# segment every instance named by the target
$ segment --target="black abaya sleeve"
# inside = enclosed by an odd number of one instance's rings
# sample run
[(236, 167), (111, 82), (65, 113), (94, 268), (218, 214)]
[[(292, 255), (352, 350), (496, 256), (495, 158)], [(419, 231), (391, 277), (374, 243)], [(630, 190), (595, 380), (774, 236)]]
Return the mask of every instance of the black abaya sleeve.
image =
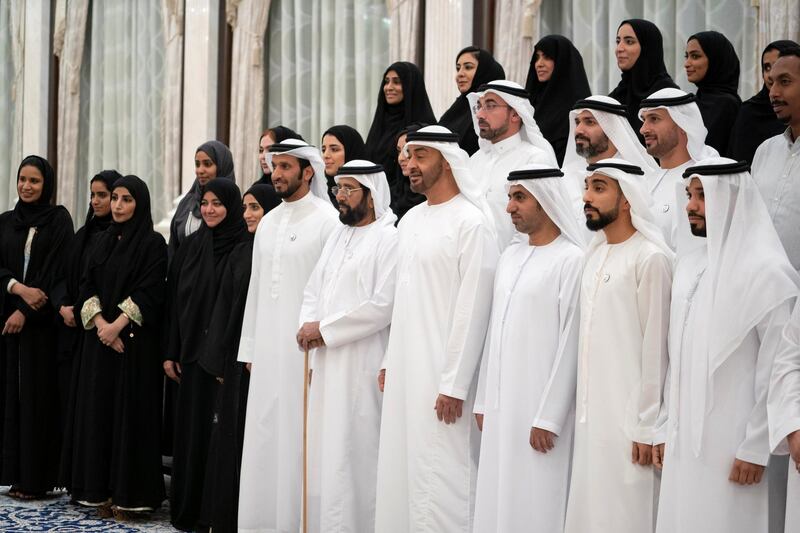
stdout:
[(154, 232), (141, 253), (147, 258), (142, 264), (142, 271), (137, 276), (138, 282), (135, 289), (128, 295), (134, 303), (138, 306), (143, 318), (149, 325), (160, 324), (164, 315), (166, 296), (167, 252), (167, 245), (162, 236)]

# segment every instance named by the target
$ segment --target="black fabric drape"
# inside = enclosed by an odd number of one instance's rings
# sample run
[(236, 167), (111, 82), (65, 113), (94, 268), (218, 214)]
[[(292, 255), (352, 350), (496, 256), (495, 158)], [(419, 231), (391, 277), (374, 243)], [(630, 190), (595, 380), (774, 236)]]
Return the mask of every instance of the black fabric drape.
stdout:
[[(581, 55), (569, 39), (560, 35), (548, 35), (541, 39), (535, 46), (528, 73), (525, 88), (530, 95), (530, 100), (535, 110), (534, 117), (543, 135), (553, 146), (560, 167), (563, 161), (570, 129), (569, 112), (576, 102), (591, 95), (591, 91)], [(540, 82), (537, 76), (535, 66), (538, 50), (554, 61), (553, 73), (548, 81)]]
[(639, 103), (654, 92), (664, 88), (678, 88), (667, 71), (664, 61), (663, 42), (662, 34), (656, 25), (649, 21), (641, 19), (629, 19), (621, 22), (618, 28), (625, 24), (630, 24), (641, 46), (640, 56), (630, 70), (622, 71), (620, 84), (608, 95), (627, 107), (628, 121), (638, 136), (641, 123), (638, 118)]
[(444, 113), (439, 120), (439, 124), (447, 128), (454, 133), (459, 134), (459, 146), (472, 156), (479, 148), (478, 137), (473, 126), (472, 114), (467, 97), (469, 93), (474, 92), (482, 85), (492, 81), (505, 79), (505, 71), (488, 50), (471, 46), (463, 49), (456, 55), (456, 62), (463, 55), (468, 53), (477, 56), (477, 67), (471, 85), (467, 91), (459, 95), (450, 107)]
[(727, 156), (730, 133), (741, 105), (741, 100), (738, 94), (740, 63), (732, 44), (724, 35), (715, 31), (704, 31), (692, 35), (687, 42), (696, 39), (708, 59), (708, 69), (703, 79), (697, 82), (697, 102), (707, 131), (706, 144), (715, 148), (723, 156)]

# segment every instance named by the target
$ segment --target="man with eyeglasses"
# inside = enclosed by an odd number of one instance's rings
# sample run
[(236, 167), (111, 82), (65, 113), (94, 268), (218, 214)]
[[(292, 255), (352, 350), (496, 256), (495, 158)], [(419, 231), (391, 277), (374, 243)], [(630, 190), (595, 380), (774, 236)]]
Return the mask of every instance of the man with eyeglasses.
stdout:
[(341, 224), (329, 238), (305, 288), (297, 341), (301, 349), (314, 348), (309, 402), (308, 481), (308, 532), (341, 531), (370, 531), (374, 529), (376, 483), (382, 395), (376, 382), (388, 341), (394, 299), (397, 240), (396, 217), (390, 208), (390, 190), (383, 168), (369, 161), (353, 160), (339, 168), (331, 192), (336, 196)]
[(482, 192), (490, 207), (498, 240), (499, 251), (503, 250), (513, 241), (527, 240), (526, 236), (517, 233), (506, 212), (507, 196), (505, 188), (510, 171), (532, 164), (558, 165), (551, 145), (543, 136), (534, 119), (534, 109), (530, 103), (528, 94), (519, 84), (505, 80), (496, 80), (479, 87), (478, 91), (467, 95), (472, 111), (473, 124), (479, 136), (479, 150), (470, 157), (470, 168), (475, 179), (479, 182)]

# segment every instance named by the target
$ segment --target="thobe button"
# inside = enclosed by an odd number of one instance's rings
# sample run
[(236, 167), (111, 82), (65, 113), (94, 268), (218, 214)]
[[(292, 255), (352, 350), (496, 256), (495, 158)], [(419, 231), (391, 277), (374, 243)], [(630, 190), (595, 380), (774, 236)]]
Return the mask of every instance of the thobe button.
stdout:
[(604, 280), (602, 281), (607, 283), (610, 279), (610, 274), (605, 274), (602, 279)]
[(291, 234), (290, 237), (290, 241), (294, 241), (296, 240), (296, 236), (295, 234)]
[(665, 213), (669, 211), (670, 207), (668, 204), (664, 204), (662, 207), (662, 211)]

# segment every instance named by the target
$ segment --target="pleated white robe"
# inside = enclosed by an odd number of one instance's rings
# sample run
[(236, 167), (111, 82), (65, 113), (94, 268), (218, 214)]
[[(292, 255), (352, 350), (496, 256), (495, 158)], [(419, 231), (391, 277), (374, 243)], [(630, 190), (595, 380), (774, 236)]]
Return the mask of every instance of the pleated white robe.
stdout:
[(654, 467), (631, 464), (632, 442), (652, 444), (654, 429), (660, 406), (667, 363), (667, 345), (671, 276), (671, 262), (661, 249), (637, 232), (622, 244), (601, 244), (588, 255), (582, 279), (581, 298), (581, 329), (580, 333), (574, 453), (565, 532), (571, 533), (651, 533), (655, 526), (655, 503), (658, 487)]
[(300, 322), (320, 321), (320, 331), (326, 345), (314, 351), (313, 372), (309, 399), (308, 444), (308, 532), (366, 533), (374, 528), (375, 500), (381, 399), (377, 378), (387, 345), (394, 297), (397, 250), (397, 229), (392, 225), (375, 222), (363, 227), (342, 226), (330, 237), (306, 287)]
[(246, 416), (240, 484), (238, 525), (241, 532), (280, 533), (297, 533), (301, 518), (302, 451), (304, 358), (296, 343), (297, 324), (305, 285), (319, 258), (328, 236), (340, 224), (336, 212), (328, 201), (309, 193), (300, 200), (282, 203), (263, 217), (255, 235), (252, 270), (243, 320), (238, 360), (252, 365)]
[[(696, 331), (707, 326), (705, 318), (710, 311), (703, 306), (711, 287), (704, 273), (707, 263), (707, 252), (704, 245), (680, 259), (674, 278), (670, 335), (670, 377), (662, 414), (667, 413), (666, 445), (656, 532), (750, 533), (768, 531), (768, 468), (759, 484), (742, 486), (728, 480), (735, 458), (766, 466), (770, 456), (767, 426), (766, 400), (773, 359), (791, 308), (788, 301), (773, 310), (752, 330), (707, 381), (708, 348), (698, 345)], [(701, 438), (699, 451), (694, 442)]]
[[(396, 295), (386, 362), (386, 378), (381, 423), (375, 531), (380, 533), (407, 532), (453, 533), (471, 532), (480, 435), (472, 413), (479, 365), (490, 312), (493, 280), (498, 255), (497, 246), (481, 212), (460, 193), (445, 203), (434, 205), (420, 204), (408, 212), (399, 225), (399, 239)], [(450, 426), (438, 421), (434, 407), (439, 393), (464, 400), (463, 416)]]
[[(800, 429), (800, 305), (796, 305), (789, 321), (784, 330), (781, 346), (775, 358), (768, 397), (768, 406), (770, 441), (770, 446), (777, 453), (788, 454), (788, 447), (785, 439), (790, 434)], [(797, 470), (794, 461), (790, 459), (788, 464), (785, 533), (795, 533), (800, 531), (800, 474)]]
[[(484, 415), (476, 495), (474, 533), (486, 533), (528, 531), (563, 532), (567, 500), (573, 433), (579, 323), (579, 296), (584, 251), (562, 236), (545, 246), (532, 246), (527, 243), (511, 244), (501, 256), (496, 273), (491, 320), (481, 367), (475, 411)], [(534, 450), (528, 441), (532, 426), (556, 433), (555, 447), (545, 454)]]

